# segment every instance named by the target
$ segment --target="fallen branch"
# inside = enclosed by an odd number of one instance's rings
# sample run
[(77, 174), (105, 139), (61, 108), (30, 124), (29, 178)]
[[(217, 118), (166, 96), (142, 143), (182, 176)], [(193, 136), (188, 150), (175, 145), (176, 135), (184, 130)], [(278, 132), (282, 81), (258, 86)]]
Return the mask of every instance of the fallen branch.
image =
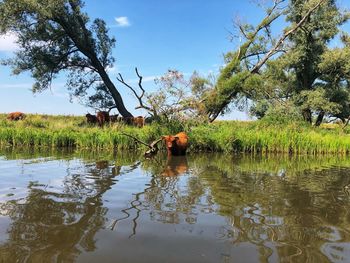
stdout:
[(121, 134), (131, 138), (137, 142), (148, 147), (149, 147), (149, 151), (148, 149), (144, 154), (146, 157), (150, 157), (156, 155), (158, 153), (159, 149), (157, 145), (158, 143), (162, 141), (162, 138), (159, 139), (154, 141), (150, 144), (148, 144), (129, 134), (123, 133), (121, 133)]

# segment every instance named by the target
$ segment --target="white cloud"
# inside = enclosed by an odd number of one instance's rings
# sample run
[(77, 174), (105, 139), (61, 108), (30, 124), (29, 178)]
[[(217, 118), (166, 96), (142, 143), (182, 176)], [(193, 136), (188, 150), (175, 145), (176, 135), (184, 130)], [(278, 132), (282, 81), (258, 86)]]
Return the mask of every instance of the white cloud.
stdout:
[[(155, 79), (160, 77), (158, 76), (146, 76), (142, 78), (142, 83), (153, 82), (154, 82)], [(135, 84), (139, 82), (139, 79), (134, 78), (132, 79), (126, 80), (126, 84), (127, 83)]]
[(0, 36), (0, 51), (2, 51), (9, 52), (14, 51), (18, 49), (18, 45), (15, 43), (17, 39), (17, 38), (16, 34), (12, 33), (7, 33), (9, 34), (1, 35)]
[(154, 82), (155, 79), (160, 77), (158, 76), (145, 76), (147, 77), (143, 77), (142, 81), (145, 82)]
[[(57, 83), (52, 85), (51, 89), (45, 91), (56, 97), (69, 98), (69, 93), (67, 92), (66, 91), (65, 83)], [(9, 89), (13, 90), (18, 89), (25, 89), (29, 91), (30, 93), (32, 90), (32, 83), (28, 82), (26, 83), (14, 83), (12, 84), (8, 83), (0, 84), (0, 91), (3, 89)], [(32, 94), (35, 95), (39, 95), (37, 94)]]
[(111, 66), (113, 67), (108, 67), (107, 66), (106, 71), (110, 73), (111, 72), (115, 72), (119, 71), (117, 66)]
[(116, 17), (115, 20), (117, 24), (118, 27), (127, 27), (131, 25), (128, 19), (128, 17), (124, 16), (120, 17)]
[(0, 84), (0, 89), (30, 89), (32, 88), (32, 84), (28, 83), (18, 83), (16, 84)]

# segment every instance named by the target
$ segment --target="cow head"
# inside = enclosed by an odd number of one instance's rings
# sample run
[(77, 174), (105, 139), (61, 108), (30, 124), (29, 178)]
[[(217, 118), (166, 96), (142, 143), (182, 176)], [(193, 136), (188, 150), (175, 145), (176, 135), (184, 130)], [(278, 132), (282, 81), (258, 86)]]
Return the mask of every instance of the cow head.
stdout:
[(170, 135), (166, 136), (162, 136), (162, 137), (165, 142), (167, 148), (169, 149), (173, 148), (176, 144), (176, 143), (179, 139), (179, 137)]

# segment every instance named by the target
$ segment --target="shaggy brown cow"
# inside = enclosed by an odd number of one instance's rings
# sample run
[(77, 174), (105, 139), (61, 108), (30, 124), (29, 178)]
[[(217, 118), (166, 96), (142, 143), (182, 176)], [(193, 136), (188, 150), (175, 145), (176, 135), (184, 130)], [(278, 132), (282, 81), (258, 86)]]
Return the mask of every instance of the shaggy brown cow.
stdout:
[(186, 151), (188, 146), (188, 137), (186, 133), (182, 132), (181, 132), (172, 137), (172, 135), (164, 136), (162, 137), (166, 144), (168, 155), (176, 155), (174, 156), (182, 155), (186, 155)]
[(110, 122), (119, 122), (120, 120), (119, 114), (115, 114), (117, 115), (110, 115), (109, 118)]
[(144, 117), (140, 116), (136, 116), (138, 117), (125, 117), (122, 119), (125, 124), (129, 125), (133, 125), (137, 127), (142, 128), (144, 126), (145, 122)]
[(13, 121), (23, 120), (26, 116), (24, 113), (20, 112), (12, 112), (8, 114), (7, 119)]
[(100, 127), (104, 127), (102, 126), (107, 122), (109, 122), (109, 113), (105, 111), (101, 111), (97, 112), (97, 119)]
[(132, 125), (134, 122), (134, 117), (123, 117), (123, 119), (122, 119), (124, 123), (128, 125)]
[(87, 123), (92, 124), (94, 124), (98, 122), (98, 120), (96, 116), (97, 115), (93, 115), (88, 113), (87, 115), (86, 113), (86, 117)]
[(133, 118), (133, 123), (136, 127), (141, 128), (144, 126), (145, 122), (144, 117), (140, 116), (136, 117)]
[(162, 175), (168, 177), (177, 176), (182, 175), (188, 171), (188, 165), (186, 156), (168, 156), (167, 163), (165, 167), (165, 168), (161, 174)]

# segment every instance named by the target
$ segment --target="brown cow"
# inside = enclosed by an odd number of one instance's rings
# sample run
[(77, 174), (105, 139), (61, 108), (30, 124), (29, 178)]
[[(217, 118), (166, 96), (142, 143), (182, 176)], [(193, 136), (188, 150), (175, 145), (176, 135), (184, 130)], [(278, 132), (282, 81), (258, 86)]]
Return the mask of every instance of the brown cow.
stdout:
[(93, 115), (89, 113), (85, 115), (86, 117), (87, 123), (92, 124), (96, 124), (98, 121), (97, 117), (95, 116), (97, 115)]
[(144, 117), (140, 116), (136, 116), (138, 117), (125, 117), (122, 119), (125, 124), (130, 125), (131, 125), (141, 128), (144, 126), (145, 122)]
[(128, 125), (132, 125), (134, 122), (134, 117), (123, 117), (123, 119), (122, 119), (124, 123)]
[(174, 156), (182, 155), (186, 155), (186, 151), (188, 146), (188, 137), (186, 133), (182, 132), (181, 132), (172, 137), (172, 135), (164, 136), (162, 137), (166, 144), (168, 155), (176, 155)]
[(97, 112), (97, 119), (100, 127), (104, 127), (102, 126), (107, 122), (109, 122), (109, 113), (105, 111), (101, 111)]
[(24, 113), (20, 112), (12, 112), (8, 114), (7, 119), (13, 121), (23, 120), (26, 116)]
[(133, 123), (136, 127), (141, 128), (144, 126), (145, 122), (145, 121), (144, 117), (140, 116), (135, 117), (133, 119)]
[(168, 156), (167, 163), (165, 167), (165, 168), (161, 174), (161, 175), (169, 177), (182, 175), (188, 171), (188, 165), (186, 156)]
[(120, 120), (119, 114), (115, 114), (117, 115), (110, 115), (109, 117), (109, 121), (113, 123), (114, 122), (119, 122)]

